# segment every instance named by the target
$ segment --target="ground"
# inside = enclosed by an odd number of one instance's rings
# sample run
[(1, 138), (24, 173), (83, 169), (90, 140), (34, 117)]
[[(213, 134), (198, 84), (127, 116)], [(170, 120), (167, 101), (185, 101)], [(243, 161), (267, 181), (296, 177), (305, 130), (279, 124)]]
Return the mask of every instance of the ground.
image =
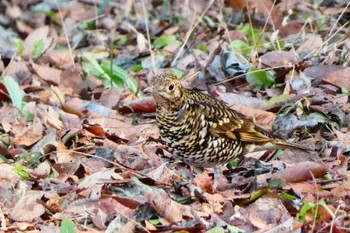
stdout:
[[(347, 1), (336, 0), (300, 1), (286, 0), (276, 1), (266, 0), (188, 1), (180, 0), (94, 1), (90, 0), (72, 1), (5, 0), (0, 3), (0, 230), (4, 232), (281, 232), (350, 232), (350, 176), (348, 162), (350, 151), (350, 104), (349, 100), (350, 72), (349, 5)], [(191, 167), (174, 158), (161, 141), (155, 118), (155, 100), (150, 96), (144, 95), (142, 90), (149, 86), (153, 76), (165, 72), (175, 73), (185, 87), (205, 92), (247, 116), (260, 126), (285, 139), (312, 148), (311, 152), (292, 150), (265, 151), (249, 154), (222, 167), (223, 175), (213, 187), (213, 168), (200, 169)]]

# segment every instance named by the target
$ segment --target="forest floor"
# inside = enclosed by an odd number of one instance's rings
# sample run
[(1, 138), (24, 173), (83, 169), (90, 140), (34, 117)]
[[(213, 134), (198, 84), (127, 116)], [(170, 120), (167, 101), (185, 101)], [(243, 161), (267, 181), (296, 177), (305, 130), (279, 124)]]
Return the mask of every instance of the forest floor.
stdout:
[[(305, 1), (237, 0), (218, 1), (154, 0), (118, 1), (103, 0), (47, 1), (31, 0), (27, 1), (5, 0), (0, 3), (0, 232), (205, 232), (209, 233), (234, 232), (350, 232), (350, 176), (348, 160), (350, 153), (350, 38), (350, 4), (344, 0), (309, 0)], [(186, 88), (200, 90), (226, 103), (275, 135), (311, 148), (312, 152), (289, 150), (265, 151), (248, 154), (240, 161), (233, 161), (223, 167), (223, 176), (213, 191), (213, 169), (195, 169), (174, 158), (161, 141), (155, 118), (155, 100), (150, 96), (144, 95), (142, 90), (148, 87), (153, 76), (166, 72), (174, 73)]]

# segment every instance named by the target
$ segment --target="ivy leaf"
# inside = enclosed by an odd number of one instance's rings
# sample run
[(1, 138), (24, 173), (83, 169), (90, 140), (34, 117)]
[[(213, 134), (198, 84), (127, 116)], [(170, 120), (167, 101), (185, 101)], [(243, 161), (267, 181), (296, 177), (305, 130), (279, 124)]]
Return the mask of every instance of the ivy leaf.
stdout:
[(253, 89), (261, 90), (263, 86), (264, 87), (268, 87), (275, 83), (274, 74), (274, 72), (270, 70), (271, 71), (266, 71), (256, 68), (250, 68), (246, 75), (246, 79), (247, 81)]

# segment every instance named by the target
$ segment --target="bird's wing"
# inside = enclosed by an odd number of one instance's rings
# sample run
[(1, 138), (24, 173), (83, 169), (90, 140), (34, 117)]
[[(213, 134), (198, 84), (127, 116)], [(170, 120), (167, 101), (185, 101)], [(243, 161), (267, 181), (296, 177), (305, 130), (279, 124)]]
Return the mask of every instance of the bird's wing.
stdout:
[(198, 113), (203, 115), (205, 121), (207, 121), (209, 127), (209, 131), (213, 136), (218, 137), (225, 137), (230, 138), (236, 140), (240, 140), (244, 142), (255, 142), (259, 143), (270, 142), (275, 139), (265, 130), (255, 125), (252, 121), (248, 119), (243, 115), (229, 108), (223, 104), (219, 103), (215, 101), (211, 103), (205, 102), (199, 103), (196, 107)]

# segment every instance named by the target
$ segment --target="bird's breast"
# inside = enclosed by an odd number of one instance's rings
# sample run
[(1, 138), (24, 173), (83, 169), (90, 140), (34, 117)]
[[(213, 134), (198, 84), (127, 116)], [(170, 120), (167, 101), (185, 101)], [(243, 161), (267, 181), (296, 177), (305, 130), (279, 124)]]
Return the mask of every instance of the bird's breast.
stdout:
[(220, 163), (225, 163), (241, 153), (242, 149), (240, 143), (234, 140), (221, 137), (214, 137), (209, 131), (210, 124), (206, 120), (204, 115), (192, 110), (189, 108), (183, 108), (176, 111), (171, 111), (157, 110), (157, 122), (160, 132), (162, 138), (169, 150), (174, 156), (187, 163), (197, 166), (211, 166)]

